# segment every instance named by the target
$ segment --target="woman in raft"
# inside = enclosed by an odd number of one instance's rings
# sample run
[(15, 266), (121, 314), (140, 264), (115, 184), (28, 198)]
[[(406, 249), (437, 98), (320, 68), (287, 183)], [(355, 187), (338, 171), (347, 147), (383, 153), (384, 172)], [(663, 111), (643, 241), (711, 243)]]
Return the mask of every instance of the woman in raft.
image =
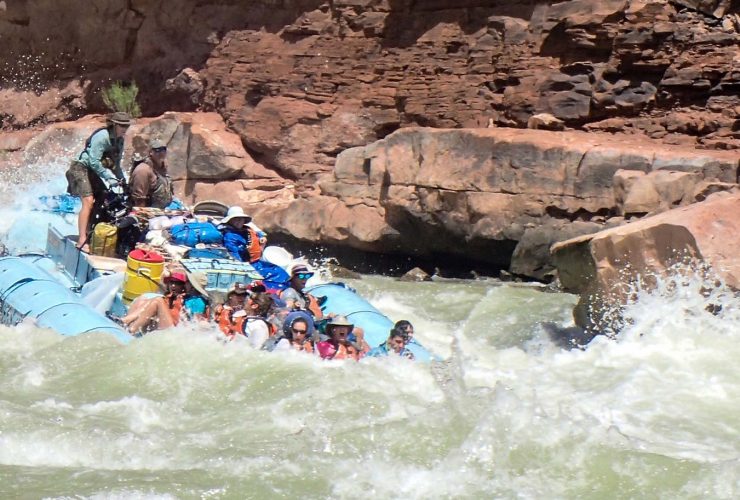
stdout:
[(176, 325), (182, 320), (207, 319), (210, 315), (208, 294), (205, 288), (207, 284), (207, 276), (200, 272), (174, 272), (165, 278), (165, 283), (168, 288), (167, 293), (163, 295), (156, 293), (147, 293), (135, 299), (126, 315), (116, 319), (119, 323), (123, 324), (132, 335), (142, 335), (154, 330), (169, 328)]
[(316, 349), (322, 359), (352, 359), (359, 360), (368, 352), (369, 348), (364, 339), (356, 337), (353, 333), (354, 325), (344, 316), (338, 315), (329, 319), (325, 327), (326, 333), (330, 339), (316, 343)]

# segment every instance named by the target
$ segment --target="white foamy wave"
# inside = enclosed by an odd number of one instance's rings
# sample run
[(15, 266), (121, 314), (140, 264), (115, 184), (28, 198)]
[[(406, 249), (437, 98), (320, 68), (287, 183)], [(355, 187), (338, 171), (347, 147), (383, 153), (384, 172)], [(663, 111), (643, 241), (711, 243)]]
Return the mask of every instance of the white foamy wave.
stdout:
[[(152, 491), (140, 491), (132, 489), (115, 489), (111, 491), (108, 490), (95, 493), (89, 496), (82, 496), (76, 495), (73, 497), (54, 497), (60, 500), (72, 499), (76, 500), (80, 499), (93, 500), (174, 500), (178, 498), (176, 495), (161, 493), (156, 493)], [(224, 491), (221, 489), (215, 489), (210, 491), (219, 492)], [(208, 495), (202, 498), (210, 498)]]
[(54, 213), (44, 210), (39, 200), (43, 196), (51, 196), (63, 193), (66, 188), (66, 181), (63, 176), (56, 178), (52, 181), (29, 185), (23, 191), (14, 191), (12, 202), (2, 204), (0, 211), (0, 240), (12, 254), (43, 251), (46, 247), (46, 241), (49, 226), (53, 226), (65, 234), (76, 234), (76, 215)]

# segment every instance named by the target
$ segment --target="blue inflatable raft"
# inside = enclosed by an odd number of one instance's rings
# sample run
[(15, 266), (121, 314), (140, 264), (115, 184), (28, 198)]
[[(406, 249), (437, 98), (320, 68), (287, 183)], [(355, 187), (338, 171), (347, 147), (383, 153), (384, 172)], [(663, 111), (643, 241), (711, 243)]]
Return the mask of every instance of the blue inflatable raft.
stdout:
[(0, 261), (0, 312), (3, 324), (15, 325), (27, 318), (32, 318), (39, 326), (53, 329), (61, 334), (72, 336), (88, 332), (102, 332), (111, 334), (124, 343), (130, 341), (131, 336), (118, 325), (83, 302), (79, 295), (75, 293), (40, 267), (20, 257), (2, 257)]
[[(89, 332), (110, 333), (122, 342), (129, 342), (132, 337), (120, 326), (87, 304), (78, 293), (83, 286), (126, 270), (126, 262), (122, 260), (83, 254), (76, 249), (73, 241), (65, 237), (51, 226), (48, 231), (46, 254), (23, 257), (0, 257), (0, 323), (14, 326), (27, 318), (33, 318), (39, 326), (51, 328), (62, 334), (71, 336)], [(324, 313), (345, 315), (365, 332), (365, 340), (373, 348), (387, 340), (393, 322), (350, 288), (340, 283), (311, 286), (308, 290), (317, 297), (327, 297), (321, 306)], [(217, 297), (225, 294), (234, 282), (250, 282), (263, 277), (249, 263), (218, 259), (184, 259), (179, 262), (188, 270), (204, 272), (208, 277), (207, 291)], [(418, 361), (429, 361), (433, 356), (419, 343), (412, 342), (408, 347)], [(119, 293), (109, 310), (120, 316), (126, 310)]]
[[(394, 324), (391, 320), (350, 288), (341, 283), (330, 283), (313, 286), (306, 290), (317, 297), (327, 297), (321, 307), (325, 314), (331, 313), (344, 315), (354, 324), (361, 327), (364, 331), (364, 338), (371, 348), (376, 347), (386, 341)], [(415, 359), (419, 361), (430, 361), (432, 356), (423, 346), (415, 342), (411, 342), (407, 347), (414, 355)]]

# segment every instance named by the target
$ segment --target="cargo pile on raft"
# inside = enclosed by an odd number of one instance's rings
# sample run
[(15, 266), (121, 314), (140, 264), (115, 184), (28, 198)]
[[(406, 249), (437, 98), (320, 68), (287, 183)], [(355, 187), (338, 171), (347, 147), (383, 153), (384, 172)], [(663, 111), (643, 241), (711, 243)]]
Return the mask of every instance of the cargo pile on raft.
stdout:
[[(142, 241), (128, 253), (122, 292), (123, 303), (128, 305), (126, 313), (120, 316), (110, 313), (110, 317), (122, 325), (134, 336), (141, 336), (153, 330), (172, 327), (183, 321), (212, 322), (227, 339), (242, 338), (255, 348), (267, 350), (298, 350), (316, 354), (327, 359), (359, 359), (365, 356), (383, 356), (393, 353), (412, 360), (415, 356), (407, 347), (413, 340), (413, 325), (403, 320), (394, 325), (385, 341), (373, 349), (364, 338), (364, 330), (339, 313), (325, 316), (321, 308), (326, 296), (316, 296), (306, 289), (306, 284), (315, 275), (311, 266), (302, 260), (291, 260), (286, 269), (264, 257), (279, 261), (286, 253), (277, 247), (265, 247), (267, 237), (238, 206), (229, 208), (222, 219), (211, 214), (224, 207), (215, 201), (198, 204), (191, 213), (180, 210), (173, 212), (135, 208), (118, 223), (124, 234), (131, 234), (131, 228), (146, 226)], [(90, 247), (93, 256), (115, 257), (117, 250), (128, 246), (118, 240), (120, 228), (113, 224), (100, 222), (93, 230)]]

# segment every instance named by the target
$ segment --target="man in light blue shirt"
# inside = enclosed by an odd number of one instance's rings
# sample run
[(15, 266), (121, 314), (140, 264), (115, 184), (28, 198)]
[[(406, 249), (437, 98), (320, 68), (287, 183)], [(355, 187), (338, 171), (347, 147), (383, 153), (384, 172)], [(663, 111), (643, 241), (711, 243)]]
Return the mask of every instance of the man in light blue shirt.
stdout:
[(82, 202), (82, 206), (78, 217), (78, 228), (79, 234), (77, 247), (85, 252), (90, 251), (87, 242), (90, 223), (94, 205), (103, 201), (106, 191), (119, 188), (125, 181), (120, 164), (124, 143), (124, 136), (131, 123), (131, 118), (129, 114), (122, 112), (117, 112), (110, 115), (107, 119), (105, 128), (98, 129), (87, 139), (84, 150), (72, 163), (66, 173), (69, 194), (80, 197)]
[(408, 335), (402, 330), (394, 327), (390, 332), (388, 339), (377, 347), (370, 350), (366, 355), (366, 357), (386, 357), (390, 355), (397, 355), (404, 358), (410, 359), (414, 359), (414, 354), (405, 347), (408, 341)]

